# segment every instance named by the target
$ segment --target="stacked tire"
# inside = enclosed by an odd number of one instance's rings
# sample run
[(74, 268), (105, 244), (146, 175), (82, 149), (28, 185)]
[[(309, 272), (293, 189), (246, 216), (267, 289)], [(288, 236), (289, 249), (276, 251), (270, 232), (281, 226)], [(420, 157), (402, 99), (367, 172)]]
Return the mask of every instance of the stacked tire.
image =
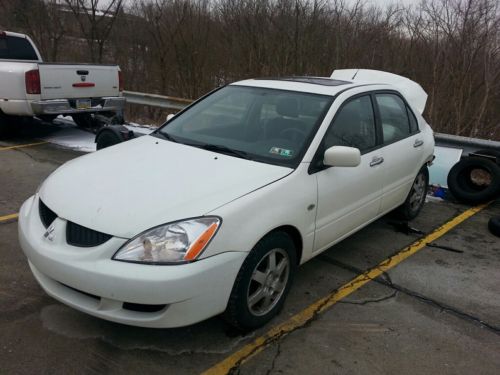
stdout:
[(486, 202), (496, 198), (500, 195), (500, 151), (482, 151), (475, 152), (473, 156), (465, 157), (453, 166), (449, 172), (447, 180), (449, 189), (456, 199), (465, 203), (476, 204)]
[[(496, 198), (500, 197), (500, 151), (481, 150), (474, 153), (470, 156), (464, 158), (452, 167), (448, 175), (448, 187), (454, 197), (460, 201), (471, 204), (476, 204), (490, 201)], [(488, 227), (489, 231), (494, 235), (500, 237), (500, 216), (489, 218)]]

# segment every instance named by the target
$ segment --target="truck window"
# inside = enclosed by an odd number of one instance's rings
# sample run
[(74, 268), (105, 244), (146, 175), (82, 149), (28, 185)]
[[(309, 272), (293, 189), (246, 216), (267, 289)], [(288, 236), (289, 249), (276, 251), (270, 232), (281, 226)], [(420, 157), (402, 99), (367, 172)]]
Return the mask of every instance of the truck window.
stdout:
[(38, 57), (34, 49), (28, 40), (24, 38), (9, 36), (0, 36), (0, 59), (25, 60), (38, 60)]

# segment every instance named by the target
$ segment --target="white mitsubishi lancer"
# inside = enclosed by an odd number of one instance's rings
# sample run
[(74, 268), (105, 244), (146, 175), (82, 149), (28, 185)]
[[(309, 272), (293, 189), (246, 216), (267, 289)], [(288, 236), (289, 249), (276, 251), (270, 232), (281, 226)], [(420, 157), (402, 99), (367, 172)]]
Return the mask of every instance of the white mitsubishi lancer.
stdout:
[(432, 161), (434, 146), (432, 130), (422, 116), (427, 96), (418, 83), (384, 71), (354, 70), (335, 70), (330, 78), (304, 77), (252, 79), (234, 83), (213, 91), (178, 114), (153, 133), (73, 160), (58, 168), (22, 206), (19, 216), (19, 239), (34, 276), (45, 291), (57, 300), (93, 316), (125, 324), (147, 327), (175, 327), (189, 325), (222, 313), (231, 324), (242, 329), (253, 329), (266, 323), (282, 308), (298, 266), (390, 211), (397, 209), (404, 219), (413, 219), (424, 205), (428, 181), (427, 165)]

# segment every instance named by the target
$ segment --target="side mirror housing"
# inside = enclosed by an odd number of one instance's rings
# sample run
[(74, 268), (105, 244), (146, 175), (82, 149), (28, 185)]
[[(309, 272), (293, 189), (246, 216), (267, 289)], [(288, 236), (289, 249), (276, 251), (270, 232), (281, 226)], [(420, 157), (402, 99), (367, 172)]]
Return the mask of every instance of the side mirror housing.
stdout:
[(170, 113), (172, 114), (168, 114), (166, 118), (166, 120), (167, 122), (171, 120), (175, 115), (176, 114)]
[(343, 146), (333, 146), (325, 150), (323, 163), (327, 166), (342, 167), (355, 167), (359, 165), (361, 161), (361, 157), (360, 150), (356, 148)]

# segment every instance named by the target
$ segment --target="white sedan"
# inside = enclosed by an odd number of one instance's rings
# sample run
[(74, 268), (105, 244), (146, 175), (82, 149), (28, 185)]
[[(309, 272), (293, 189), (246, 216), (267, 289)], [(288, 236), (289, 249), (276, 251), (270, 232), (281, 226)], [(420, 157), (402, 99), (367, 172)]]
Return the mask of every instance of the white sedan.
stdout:
[(240, 81), (213, 91), (174, 117), (152, 134), (77, 158), (58, 168), (22, 206), (19, 217), (19, 239), (34, 276), (46, 292), (56, 299), (83, 312), (115, 322), (144, 327), (176, 327), (192, 324), (222, 313), (231, 324), (242, 329), (251, 329), (265, 324), (282, 308), (298, 266), (390, 211), (397, 209), (404, 219), (413, 219), (424, 205), (428, 181), (427, 165), (432, 161), (434, 145), (432, 130), (422, 116), (427, 96), (419, 85), (403, 77), (384, 72), (364, 70), (336, 70), (330, 78), (297, 77)]

